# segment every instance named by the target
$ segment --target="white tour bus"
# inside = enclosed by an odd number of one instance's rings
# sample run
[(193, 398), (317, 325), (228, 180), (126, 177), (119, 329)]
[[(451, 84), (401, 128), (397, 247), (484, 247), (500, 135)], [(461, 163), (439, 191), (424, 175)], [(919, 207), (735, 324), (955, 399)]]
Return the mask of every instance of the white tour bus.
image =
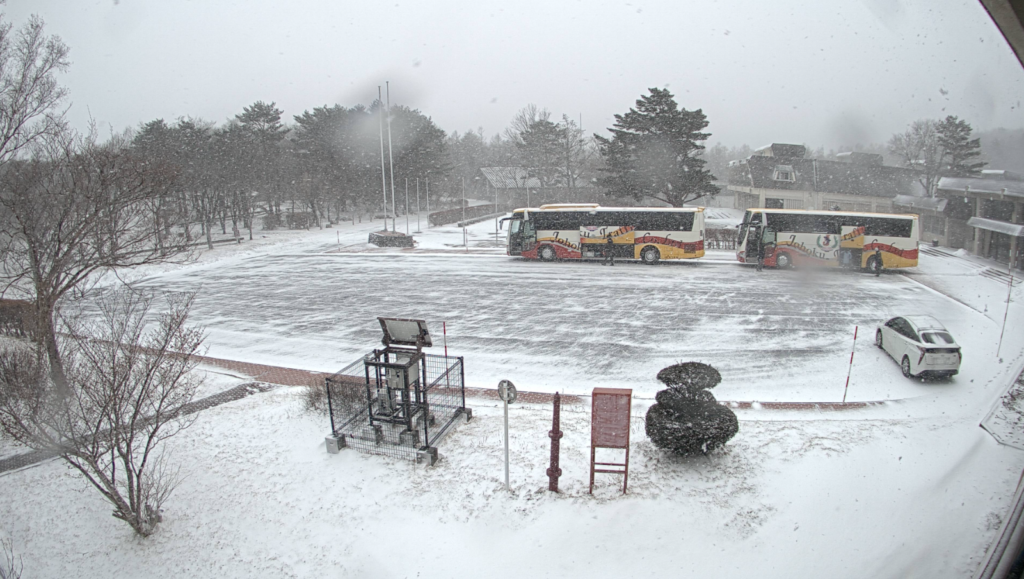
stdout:
[(753, 263), (757, 261), (757, 235), (760, 235), (763, 252), (763, 265), (782, 268), (812, 265), (832, 267), (865, 268), (872, 271), (882, 268), (896, 268), (915, 267), (918, 262), (919, 228), (918, 216), (911, 214), (894, 214), (753, 208), (747, 210), (739, 229), (737, 244), (737, 258), (740, 262)]
[(637, 259), (652, 265), (662, 259), (682, 259), (699, 258), (704, 255), (704, 207), (671, 208), (651, 207), (602, 207), (597, 204), (551, 204), (535, 208), (516, 209), (510, 218), (502, 220), (510, 222), (507, 250), (508, 255), (540, 260), (602, 258), (609, 252), (614, 258)]

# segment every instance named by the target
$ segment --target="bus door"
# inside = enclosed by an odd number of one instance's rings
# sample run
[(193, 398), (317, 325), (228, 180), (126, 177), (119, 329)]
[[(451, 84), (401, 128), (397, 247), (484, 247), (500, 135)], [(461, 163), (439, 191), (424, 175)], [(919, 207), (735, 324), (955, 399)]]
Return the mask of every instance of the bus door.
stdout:
[(532, 249), (536, 243), (536, 232), (531, 222), (532, 221), (514, 218), (506, 218), (501, 220), (502, 226), (507, 219), (509, 222), (508, 247), (508, 255), (513, 256), (520, 255), (525, 251)]
[(527, 219), (522, 221), (521, 240), (521, 246), (520, 253), (534, 249), (537, 243), (537, 233), (532, 220)]
[(775, 230), (769, 227), (763, 229), (761, 243), (762, 241), (763, 253), (765, 260), (773, 258), (777, 242), (777, 234)]
[(864, 226), (852, 225), (843, 225), (841, 228), (841, 233), (839, 253), (839, 262), (841, 267), (859, 269), (862, 267), (862, 258), (864, 242)]

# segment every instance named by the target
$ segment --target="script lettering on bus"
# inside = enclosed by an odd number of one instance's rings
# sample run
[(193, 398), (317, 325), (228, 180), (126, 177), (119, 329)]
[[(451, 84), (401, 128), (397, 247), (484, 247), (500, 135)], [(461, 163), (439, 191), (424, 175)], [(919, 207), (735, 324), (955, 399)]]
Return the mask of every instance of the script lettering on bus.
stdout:
[(796, 241), (796, 235), (791, 235), (789, 240), (780, 242), (776, 245), (789, 247), (814, 258), (824, 260), (828, 259), (828, 253), (836, 254), (835, 249), (827, 253), (814, 248), (809, 248), (802, 242)]

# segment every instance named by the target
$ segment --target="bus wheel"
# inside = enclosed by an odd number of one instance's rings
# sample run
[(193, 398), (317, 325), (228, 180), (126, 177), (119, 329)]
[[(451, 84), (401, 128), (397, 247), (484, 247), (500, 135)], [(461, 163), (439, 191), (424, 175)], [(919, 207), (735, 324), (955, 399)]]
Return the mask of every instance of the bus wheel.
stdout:
[(782, 252), (777, 254), (776, 259), (776, 267), (780, 269), (787, 269), (792, 266), (792, 262), (791, 258), (788, 253)]
[(641, 259), (643, 263), (651, 265), (656, 264), (660, 258), (660, 254), (659, 250), (655, 247), (648, 246), (644, 248), (641, 252)]
[(866, 264), (868, 272), (873, 273), (877, 272), (881, 267), (881, 263), (876, 257), (872, 255), (868, 259)]
[(542, 261), (553, 261), (556, 257), (556, 253), (554, 249), (549, 245), (545, 245), (540, 248), (538, 255)]

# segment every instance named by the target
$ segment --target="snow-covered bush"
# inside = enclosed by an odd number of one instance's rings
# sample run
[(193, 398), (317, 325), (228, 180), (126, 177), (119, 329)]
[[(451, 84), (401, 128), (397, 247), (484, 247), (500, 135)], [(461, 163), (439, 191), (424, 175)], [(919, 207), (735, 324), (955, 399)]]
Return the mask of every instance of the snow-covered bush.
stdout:
[(656, 393), (656, 403), (647, 411), (645, 427), (646, 433), (655, 445), (682, 455), (705, 454), (723, 445), (738, 432), (738, 421), (734, 413), (728, 408), (719, 404), (709, 390), (722, 381), (719, 372), (710, 365), (697, 362), (687, 362), (667, 367), (660, 371), (656, 377), (669, 387)]
[(313, 414), (326, 416), (328, 413), (328, 408), (327, 391), (322, 378), (314, 378), (302, 387), (302, 395), (303, 409), (307, 412)]

